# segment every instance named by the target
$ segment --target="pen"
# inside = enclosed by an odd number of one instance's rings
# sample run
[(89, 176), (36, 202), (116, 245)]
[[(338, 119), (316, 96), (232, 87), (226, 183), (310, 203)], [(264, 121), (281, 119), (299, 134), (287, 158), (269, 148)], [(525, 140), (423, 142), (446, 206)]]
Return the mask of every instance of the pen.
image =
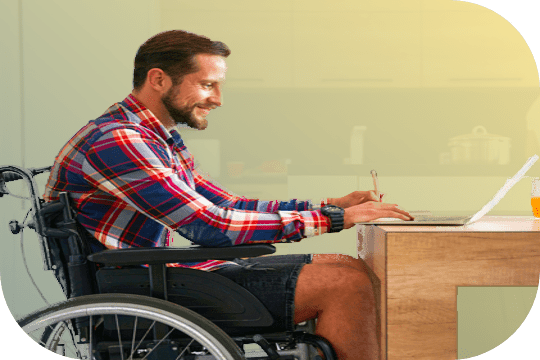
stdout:
[(371, 174), (373, 179), (374, 188), (376, 196), (380, 198), (379, 199), (381, 202), (379, 191), (379, 186), (377, 174), (375, 170), (371, 170)]

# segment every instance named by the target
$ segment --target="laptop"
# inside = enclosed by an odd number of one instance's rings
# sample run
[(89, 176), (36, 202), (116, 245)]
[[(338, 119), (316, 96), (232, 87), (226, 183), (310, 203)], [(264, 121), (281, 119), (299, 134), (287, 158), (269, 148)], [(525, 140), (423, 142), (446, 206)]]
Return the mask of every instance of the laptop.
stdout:
[(473, 223), (489, 212), (524, 175), (538, 159), (538, 154), (530, 157), (524, 165), (511, 179), (507, 180), (505, 184), (483, 208), (474, 215), (460, 216), (433, 216), (427, 211), (418, 212), (410, 211), (409, 213), (415, 217), (415, 219), (411, 221), (407, 221), (394, 218), (381, 218), (368, 222), (360, 222), (356, 224), (373, 225), (429, 225), (449, 225), (460, 226)]

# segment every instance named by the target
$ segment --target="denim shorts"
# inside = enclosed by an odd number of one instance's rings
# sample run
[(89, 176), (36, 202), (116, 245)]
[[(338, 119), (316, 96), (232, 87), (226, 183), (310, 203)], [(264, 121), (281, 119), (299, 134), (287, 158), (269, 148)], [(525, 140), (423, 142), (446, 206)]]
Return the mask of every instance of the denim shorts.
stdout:
[(282, 255), (268, 256), (246, 259), (236, 259), (233, 261), (241, 266), (236, 266), (232, 265), (221, 269), (216, 270), (216, 273), (226, 277), (238, 284), (250, 292), (263, 303), (274, 319), (274, 323), (268, 331), (294, 331), (294, 305), (296, 285), (299, 274), (304, 264), (309, 264), (312, 260), (312, 254), (303, 254), (301, 255), (293, 254), (291, 255)]

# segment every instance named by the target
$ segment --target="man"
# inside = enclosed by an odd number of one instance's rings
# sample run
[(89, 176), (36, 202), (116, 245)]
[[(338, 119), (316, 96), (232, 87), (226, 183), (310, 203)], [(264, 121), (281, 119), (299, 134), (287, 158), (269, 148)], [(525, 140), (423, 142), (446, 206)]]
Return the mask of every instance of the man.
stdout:
[[(183, 31), (167, 31), (150, 38), (139, 49), (135, 59), (133, 92), (125, 99), (109, 108), (102, 116), (83, 127), (61, 150), (52, 169), (45, 195), (47, 201), (55, 200), (61, 190), (70, 192), (78, 212), (78, 221), (106, 248), (118, 248), (169, 245), (170, 229), (195, 243), (208, 246), (229, 246), (247, 243), (292, 241), (352, 227), (355, 222), (372, 220), (381, 217), (394, 217), (410, 220), (411, 216), (396, 205), (380, 203), (373, 191), (357, 191), (341, 198), (329, 199), (316, 208), (309, 201), (271, 202), (234, 196), (199, 175), (194, 168), (194, 161), (175, 127), (180, 123), (201, 130), (209, 126), (206, 117), (211, 109), (221, 106), (221, 87), (227, 69), (225, 59), (231, 52), (225, 44)], [(277, 325), (290, 330), (294, 324), (318, 317), (317, 333), (330, 341), (340, 359), (379, 359), (376, 331), (375, 306), (372, 287), (363, 262), (348, 256), (334, 255), (292, 256), (274, 256), (234, 262), (218, 261), (184, 264), (169, 264), (217, 272), (241, 284), (261, 300), (277, 320)]]

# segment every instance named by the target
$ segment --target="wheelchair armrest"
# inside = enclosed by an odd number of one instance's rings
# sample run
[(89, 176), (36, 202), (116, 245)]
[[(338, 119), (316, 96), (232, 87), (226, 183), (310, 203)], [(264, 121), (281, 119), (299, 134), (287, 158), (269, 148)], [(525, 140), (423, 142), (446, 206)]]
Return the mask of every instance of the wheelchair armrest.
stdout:
[(246, 244), (227, 247), (194, 247), (180, 248), (168, 247), (146, 248), (132, 248), (112, 250), (107, 250), (89, 255), (87, 259), (93, 262), (111, 265), (132, 265), (155, 264), (186, 262), (193, 262), (210, 260), (232, 260), (235, 258), (256, 257), (274, 253), (276, 250), (274, 246), (269, 244)]

